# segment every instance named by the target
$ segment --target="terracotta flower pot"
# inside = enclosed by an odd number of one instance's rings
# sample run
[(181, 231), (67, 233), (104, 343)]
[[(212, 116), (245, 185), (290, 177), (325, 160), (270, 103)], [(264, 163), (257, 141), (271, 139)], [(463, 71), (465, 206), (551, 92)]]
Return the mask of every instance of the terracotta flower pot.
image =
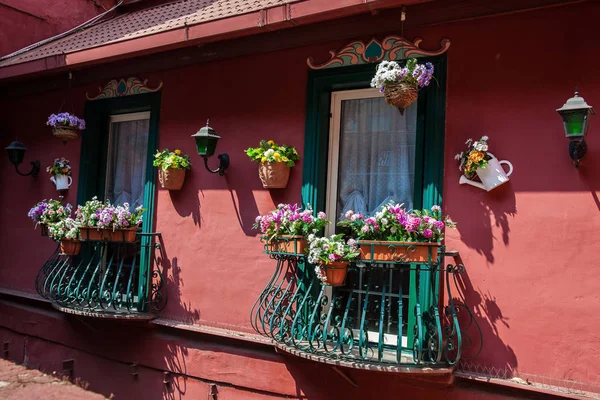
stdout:
[(290, 173), (290, 168), (283, 162), (263, 162), (265, 163), (260, 163), (258, 168), (259, 176), (264, 188), (268, 188), (272, 189), (279, 188), (285, 188), (288, 182)]
[(134, 242), (136, 239), (136, 235), (137, 227), (125, 229), (118, 229), (114, 231), (111, 229), (103, 229), (91, 228), (80, 228), (80, 236), (82, 240), (97, 241), (122, 242)]
[(376, 261), (393, 261), (409, 263), (409, 262), (422, 263), (428, 263), (430, 259), (429, 257), (431, 249), (431, 261), (436, 263), (438, 254), (438, 247), (442, 244), (438, 243), (406, 242), (382, 241), (361, 240), (359, 243), (360, 259), (367, 262)]
[(267, 242), (267, 252), (279, 253), (300, 254), (306, 254), (306, 250), (308, 246), (307, 239), (303, 236), (282, 235), (274, 237)]
[(79, 254), (81, 246), (81, 242), (79, 240), (61, 239), (60, 244), (61, 254), (70, 256)]
[(163, 189), (172, 190), (180, 190), (182, 187), (185, 179), (185, 175), (186, 169), (181, 169), (169, 168), (165, 171), (161, 167), (158, 172), (159, 181)]
[(66, 141), (73, 140), (78, 138), (78, 129), (74, 127), (60, 126), (58, 126), (53, 128), (53, 135), (58, 138), (66, 142)]
[(406, 83), (398, 83), (400, 84), (386, 86), (384, 89), (384, 94), (385, 100), (388, 105), (394, 106), (399, 108), (402, 113), (406, 108), (417, 100), (418, 96), (418, 89), (415, 85), (411, 85)]
[(323, 283), (327, 285), (334, 286), (340, 286), (344, 285), (347, 273), (348, 261), (339, 261), (324, 265), (319, 265), (322, 274), (326, 279)]

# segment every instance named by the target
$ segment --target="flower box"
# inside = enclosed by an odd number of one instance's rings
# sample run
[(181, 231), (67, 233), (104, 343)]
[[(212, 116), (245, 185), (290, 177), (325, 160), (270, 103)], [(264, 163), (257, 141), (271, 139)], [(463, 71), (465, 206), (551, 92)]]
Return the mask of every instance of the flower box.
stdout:
[(82, 240), (91, 241), (98, 241), (121, 242), (133, 242), (136, 240), (136, 236), (137, 228), (119, 229), (114, 231), (111, 229), (105, 229), (91, 228), (88, 227), (84, 228), (80, 228), (80, 234)]
[(308, 247), (308, 243), (306, 237), (302, 236), (283, 235), (279, 236), (276, 236), (266, 241), (266, 249), (268, 253), (276, 253), (299, 254), (303, 255), (306, 254), (306, 248)]
[(70, 255), (68, 256), (78, 255), (80, 251), (81, 246), (81, 242), (78, 240), (74, 240), (64, 239), (60, 241), (60, 246), (61, 254), (64, 255)]
[(367, 262), (382, 261), (391, 262), (414, 263), (422, 263), (437, 262), (438, 254), (438, 249), (441, 243), (435, 242), (431, 243), (421, 242), (405, 242), (385, 241), (363, 240), (359, 242), (360, 260)]

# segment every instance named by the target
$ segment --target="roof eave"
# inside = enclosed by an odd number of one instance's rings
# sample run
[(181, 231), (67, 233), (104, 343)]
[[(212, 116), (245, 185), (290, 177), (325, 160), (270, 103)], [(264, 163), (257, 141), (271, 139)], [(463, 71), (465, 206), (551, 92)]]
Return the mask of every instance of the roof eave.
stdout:
[(83, 50), (12, 65), (0, 68), (0, 81), (42, 75), (72, 68), (79, 68), (100, 63), (115, 61), (189, 46), (252, 35), (261, 32), (314, 23), (372, 11), (379, 9), (432, 1), (433, 0), (330, 0), (326, 2), (315, 2), (309, 1), (282, 5), (249, 13), (171, 30), (129, 40), (121, 41)]

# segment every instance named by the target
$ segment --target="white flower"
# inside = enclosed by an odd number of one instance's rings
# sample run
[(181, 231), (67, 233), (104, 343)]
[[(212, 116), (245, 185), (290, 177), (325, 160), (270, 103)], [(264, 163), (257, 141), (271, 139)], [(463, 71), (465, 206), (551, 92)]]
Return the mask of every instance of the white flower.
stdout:
[(489, 136), (482, 136), (481, 140), (479, 141), (485, 141), (487, 142), (489, 138), (487, 137)]
[(273, 149), (269, 149), (264, 153), (265, 157), (269, 157), (273, 155), (274, 154), (274, 150)]
[(313, 234), (309, 234), (308, 239), (309, 242), (313, 242), (315, 239), (315, 235)]
[(470, 145), (473, 141), (472, 137), (471, 139), (470, 137), (465, 143), (466, 145)]
[(382, 225), (387, 225), (389, 221), (387, 218), (382, 218), (381, 221)]

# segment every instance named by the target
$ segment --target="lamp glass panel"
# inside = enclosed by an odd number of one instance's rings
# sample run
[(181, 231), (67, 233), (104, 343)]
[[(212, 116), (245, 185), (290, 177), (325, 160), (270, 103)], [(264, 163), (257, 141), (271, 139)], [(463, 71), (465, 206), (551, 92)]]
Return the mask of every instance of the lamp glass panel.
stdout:
[(25, 150), (13, 149), (12, 149), (7, 150), (7, 151), (9, 159), (12, 164), (18, 165), (23, 162)]
[(567, 137), (573, 137), (584, 136), (586, 132), (587, 118), (587, 111), (579, 111), (577, 112), (563, 113), (563, 117), (565, 132)]
[(217, 141), (218, 139), (211, 137), (203, 136), (205, 137), (197, 137), (196, 139), (197, 153), (201, 156), (211, 157), (215, 152)]

